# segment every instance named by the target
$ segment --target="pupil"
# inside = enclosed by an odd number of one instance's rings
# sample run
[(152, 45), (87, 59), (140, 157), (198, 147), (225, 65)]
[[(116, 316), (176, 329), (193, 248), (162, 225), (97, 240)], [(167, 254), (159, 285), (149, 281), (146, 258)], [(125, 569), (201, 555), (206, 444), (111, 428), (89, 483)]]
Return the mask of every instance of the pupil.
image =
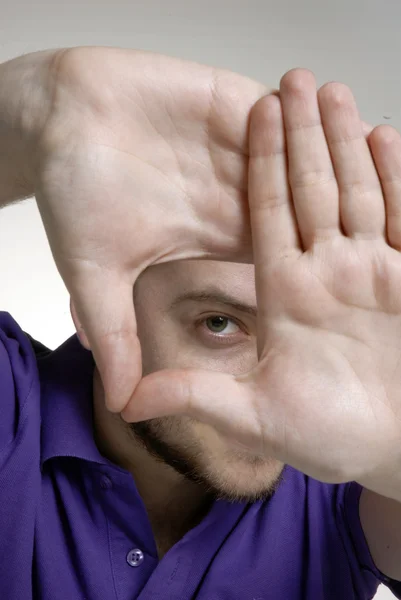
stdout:
[(227, 319), (225, 318), (220, 316), (216, 316), (208, 319), (208, 323), (211, 329), (215, 331), (220, 332), (224, 330), (227, 325)]

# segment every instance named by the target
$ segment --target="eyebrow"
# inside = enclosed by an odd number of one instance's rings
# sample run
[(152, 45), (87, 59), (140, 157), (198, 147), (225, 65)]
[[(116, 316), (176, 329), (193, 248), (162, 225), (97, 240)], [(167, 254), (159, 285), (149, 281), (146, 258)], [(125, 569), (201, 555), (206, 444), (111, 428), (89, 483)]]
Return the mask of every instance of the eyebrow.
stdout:
[(182, 293), (176, 297), (170, 305), (170, 309), (174, 308), (178, 305), (186, 301), (207, 302), (225, 305), (230, 307), (236, 310), (250, 315), (256, 318), (257, 314), (257, 310), (256, 306), (240, 302), (233, 296), (227, 293), (217, 289), (207, 289), (209, 290), (195, 291), (195, 290)]

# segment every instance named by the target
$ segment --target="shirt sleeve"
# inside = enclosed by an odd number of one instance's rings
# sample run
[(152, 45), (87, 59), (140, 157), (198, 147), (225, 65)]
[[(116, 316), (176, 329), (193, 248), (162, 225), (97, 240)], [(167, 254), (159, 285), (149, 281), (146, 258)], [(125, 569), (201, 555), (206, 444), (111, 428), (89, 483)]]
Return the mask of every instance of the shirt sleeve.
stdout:
[(38, 381), (36, 358), (30, 341), (9, 313), (0, 311), (0, 445), (0, 468), (18, 435), (19, 429), (24, 418), (26, 405), (32, 391)]
[(356, 562), (360, 570), (361, 576), (365, 581), (369, 581), (373, 577), (381, 583), (388, 587), (395, 597), (401, 599), (401, 582), (394, 581), (379, 571), (374, 562), (361, 524), (359, 510), (359, 504), (361, 493), (364, 488), (355, 482), (350, 482), (344, 486), (344, 494), (339, 505), (340, 513), (348, 540), (346, 543), (351, 560)]
[(26, 592), (32, 588), (32, 581), (34, 564), (35, 524), (37, 509), (41, 493), (41, 389), (35, 352), (30, 340), (12, 317), (8, 313), (0, 312), (0, 533), (0, 597), (8, 600), (32, 597)]

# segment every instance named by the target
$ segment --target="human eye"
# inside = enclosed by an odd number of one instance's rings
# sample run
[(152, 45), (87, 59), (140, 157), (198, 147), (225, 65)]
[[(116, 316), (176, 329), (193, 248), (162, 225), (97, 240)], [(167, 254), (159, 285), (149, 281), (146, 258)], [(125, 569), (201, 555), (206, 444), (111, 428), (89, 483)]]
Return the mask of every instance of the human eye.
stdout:
[(206, 315), (204, 314), (199, 316), (195, 323), (195, 330), (197, 338), (205, 345), (212, 348), (236, 346), (249, 340), (249, 333), (246, 326), (242, 322), (223, 314), (216, 313)]
[(214, 315), (208, 317), (204, 319), (204, 326), (212, 333), (216, 335), (232, 335), (238, 333), (240, 329), (239, 325), (232, 319), (228, 317), (220, 315)]

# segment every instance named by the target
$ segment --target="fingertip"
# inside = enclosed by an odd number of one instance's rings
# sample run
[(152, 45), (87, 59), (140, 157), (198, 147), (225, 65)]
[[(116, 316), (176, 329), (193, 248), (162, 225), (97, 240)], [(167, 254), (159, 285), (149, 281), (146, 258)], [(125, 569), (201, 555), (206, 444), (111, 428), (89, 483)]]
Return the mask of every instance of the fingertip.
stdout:
[(253, 120), (257, 127), (263, 126), (266, 120), (271, 114), (272, 111), (276, 112), (281, 111), (281, 105), (280, 98), (279, 94), (272, 93), (262, 97), (256, 102), (252, 109), (252, 116)]
[(121, 413), (121, 417), (127, 422), (135, 422), (160, 417), (187, 412), (187, 395), (192, 375), (198, 373), (193, 370), (161, 370), (150, 374), (141, 379), (130, 401)]
[(219, 372), (190, 369), (164, 370), (153, 373), (143, 378), (137, 388), (129, 404), (120, 416), (127, 422), (135, 422), (172, 415), (183, 415), (208, 424), (227, 436), (236, 436), (238, 425), (246, 430), (253, 419), (252, 411), (248, 411), (249, 404), (245, 387), (232, 375)]
[(296, 67), (286, 72), (282, 77), (280, 81), (280, 90), (293, 94), (304, 94), (305, 90), (311, 87), (316, 88), (316, 77), (313, 71), (306, 68)]

